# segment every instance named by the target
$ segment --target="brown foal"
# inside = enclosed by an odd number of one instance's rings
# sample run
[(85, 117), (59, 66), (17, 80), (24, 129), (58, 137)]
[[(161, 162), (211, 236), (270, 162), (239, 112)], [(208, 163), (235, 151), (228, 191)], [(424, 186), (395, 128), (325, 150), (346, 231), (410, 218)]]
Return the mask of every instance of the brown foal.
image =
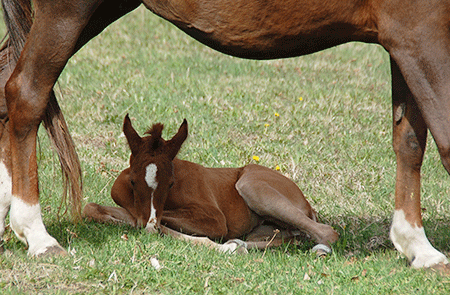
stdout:
[[(318, 243), (313, 249), (320, 254), (332, 252), (330, 244), (337, 240), (338, 234), (330, 226), (317, 222), (316, 214), (297, 185), (279, 173), (268, 168), (257, 165), (249, 165), (239, 168), (207, 168), (195, 163), (175, 158), (188, 134), (188, 126), (185, 120), (174, 137), (167, 141), (161, 138), (163, 124), (155, 124), (145, 137), (140, 137), (134, 129), (127, 114), (124, 121), (123, 130), (131, 150), (130, 166), (119, 175), (112, 188), (111, 197), (122, 208), (102, 206), (94, 203), (87, 204), (84, 210), (85, 217), (102, 222), (123, 222), (133, 226), (144, 227), (151, 233), (159, 229), (164, 233), (179, 238), (211, 246), (221, 251), (233, 251), (240, 246), (247, 248), (263, 248), (276, 245), (295, 238), (301, 232), (305, 233)], [(224, 244), (218, 244), (209, 239), (228, 241)], [(236, 239), (246, 237), (246, 242)]]

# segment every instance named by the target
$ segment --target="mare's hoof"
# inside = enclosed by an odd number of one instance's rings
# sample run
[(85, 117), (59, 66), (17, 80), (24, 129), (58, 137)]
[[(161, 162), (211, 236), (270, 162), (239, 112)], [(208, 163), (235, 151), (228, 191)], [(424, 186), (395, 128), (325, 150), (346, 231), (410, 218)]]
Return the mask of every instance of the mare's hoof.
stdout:
[(314, 253), (316, 253), (316, 255), (320, 257), (325, 256), (332, 253), (332, 249), (328, 246), (323, 244), (318, 244), (314, 246), (311, 251)]
[(67, 251), (65, 249), (58, 245), (53, 245), (55, 246), (51, 246), (45, 249), (45, 251), (41, 253), (35, 255), (35, 257), (42, 258), (58, 256), (64, 256), (68, 255)]
[(439, 263), (437, 264), (432, 266), (428, 268), (426, 269), (428, 269), (435, 272), (439, 273), (440, 275), (449, 276), (450, 276), (450, 263)]

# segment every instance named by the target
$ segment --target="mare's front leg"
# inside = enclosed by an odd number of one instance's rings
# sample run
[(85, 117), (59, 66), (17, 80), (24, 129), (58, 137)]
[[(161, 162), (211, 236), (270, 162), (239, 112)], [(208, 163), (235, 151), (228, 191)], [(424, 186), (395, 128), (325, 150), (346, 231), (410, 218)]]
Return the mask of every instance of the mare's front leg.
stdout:
[(397, 161), (397, 171), (395, 193), (395, 210), (390, 233), (390, 237), (396, 249), (405, 255), (415, 268), (426, 267), (442, 262), (447, 262), (446, 257), (432, 246), (426, 237), (422, 222), (420, 196), (420, 176), (427, 135), (427, 126), (415, 101), (399, 70), (395, 61), (391, 61), (392, 75), (393, 121), (393, 145)]
[[(416, 268), (426, 267), (448, 262), (447, 258), (430, 244), (425, 234), (422, 222), (420, 199), (420, 172), (426, 141), (427, 128), (431, 131), (438, 148), (444, 168), (450, 173), (450, 38), (448, 30), (448, 21), (450, 17), (448, 3), (436, 1), (431, 5), (427, 2), (401, 3), (412, 6), (401, 10), (389, 6), (399, 2), (384, 2), (384, 11), (380, 11), (379, 35), (381, 44), (388, 50), (391, 56), (393, 111), (393, 144), (397, 160), (397, 171), (394, 216), (390, 235), (395, 247), (411, 261), (411, 265)], [(430, 17), (423, 18), (424, 14)]]
[(78, 38), (94, 9), (98, 1), (80, 1), (75, 5), (69, 5), (64, 1), (42, 1), (34, 1), (35, 18), (26, 42), (16, 66), (5, 87), (5, 94), (9, 116), (12, 177), (12, 192), (10, 214), (11, 227), (20, 240), (28, 245), (28, 255), (35, 256), (49, 254), (65, 254), (66, 252), (53, 237), (49, 235), (43, 223), (40, 210), (36, 153), (36, 139), (38, 127), (44, 116), (54, 84), (74, 49)]

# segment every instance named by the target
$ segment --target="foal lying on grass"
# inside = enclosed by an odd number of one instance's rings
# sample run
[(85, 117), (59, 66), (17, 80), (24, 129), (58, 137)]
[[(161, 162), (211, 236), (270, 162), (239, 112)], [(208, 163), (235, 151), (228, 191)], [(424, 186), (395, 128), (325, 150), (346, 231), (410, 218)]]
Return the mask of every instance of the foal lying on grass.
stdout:
[[(284, 241), (294, 239), (303, 232), (310, 236), (318, 243), (313, 249), (319, 254), (331, 253), (330, 244), (338, 240), (338, 233), (329, 226), (317, 222), (316, 214), (298, 187), (290, 180), (279, 173), (268, 168), (257, 165), (250, 165), (240, 168), (206, 168), (200, 165), (175, 158), (188, 134), (188, 126), (185, 119), (174, 137), (167, 141), (160, 137), (163, 129), (163, 124), (156, 124), (146, 133), (150, 136), (140, 137), (134, 129), (127, 114), (124, 121), (123, 130), (131, 150), (130, 166), (119, 175), (112, 188), (111, 195), (113, 199), (121, 208), (103, 206), (93, 203), (86, 204), (83, 212), (85, 217), (102, 222), (121, 222), (140, 227), (145, 227), (150, 232), (155, 232), (159, 229), (162, 233), (198, 244), (204, 244), (224, 252), (232, 252), (237, 249), (260, 248), (279, 245)], [(225, 240), (226, 244), (219, 244), (211, 240)], [(245, 236), (247, 241), (236, 240)]]

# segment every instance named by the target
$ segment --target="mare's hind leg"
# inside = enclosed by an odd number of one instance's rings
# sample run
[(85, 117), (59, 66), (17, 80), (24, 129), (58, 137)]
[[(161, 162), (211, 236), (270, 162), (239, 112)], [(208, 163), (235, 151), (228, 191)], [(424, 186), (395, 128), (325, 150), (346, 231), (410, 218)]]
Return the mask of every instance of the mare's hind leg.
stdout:
[[(6, 222), (6, 217), (9, 211), (11, 202), (11, 191), (12, 187), (11, 170), (9, 132), (9, 126), (5, 100), (2, 89), (0, 92), (0, 253), (3, 252), (3, 240), (2, 238), (5, 230)], [(10, 72), (6, 65), (7, 64), (9, 48), (7, 47), (0, 52), (0, 88), (3, 88), (9, 76)]]
[(12, 193), (10, 213), (11, 217), (11, 227), (20, 240), (29, 245), (28, 252), (31, 256), (50, 254), (62, 254), (66, 253), (56, 240), (49, 235), (43, 223), (40, 211), (37, 167), (36, 156), (36, 138), (39, 125), (43, 117), (55, 82), (73, 51), (79, 36), (96, 6), (98, 1), (78, 1), (76, 5), (69, 5), (64, 1), (53, 1), (44, 4), (39, 1), (34, 1), (35, 18), (24, 47), (13, 73), (6, 84), (5, 89), (9, 119), (12, 169)]
[(250, 165), (245, 167), (241, 176), (236, 184), (236, 189), (246, 202), (250, 209), (263, 218), (278, 223), (284, 224), (290, 227), (298, 229), (308, 234), (317, 242), (331, 249), (329, 244), (335, 242), (338, 238), (337, 232), (333, 230), (331, 226), (319, 223), (314, 220), (314, 212), (298, 187), (290, 180), (279, 173), (265, 167), (254, 165)]
[[(446, 257), (441, 253), (431, 246), (425, 234), (422, 223), (420, 200), (420, 170), (426, 142), (427, 127), (431, 132), (438, 147), (442, 162), (446, 170), (450, 173), (450, 38), (448, 30), (449, 9), (444, 2), (436, 3), (430, 6), (427, 2), (410, 4), (412, 9), (398, 10), (387, 7), (387, 13), (382, 15), (380, 27), (380, 41), (389, 52), (391, 56), (393, 94), (394, 132), (393, 144), (397, 159), (397, 171), (395, 201), (395, 211), (390, 235), (395, 247), (411, 261), (412, 266), (417, 268), (433, 266), (439, 263), (447, 263)], [(404, 17), (405, 10), (417, 14)], [(430, 16), (425, 19), (423, 15)]]
[(67, 5), (68, 1), (52, 1), (45, 3), (38, 0), (33, 2), (35, 13), (34, 22), (28, 35), (26, 43), (12, 75), (5, 87), (5, 95), (7, 102), (10, 119), (11, 134), (12, 186), (11, 211), (11, 226), (19, 238), (29, 246), (28, 253), (33, 256), (50, 253), (65, 253), (56, 240), (47, 233), (40, 214), (36, 156), (36, 133), (45, 111), (55, 82), (70, 56), (113, 21), (137, 7), (140, 3), (136, 1), (107, 1), (91, 0), (77, 1)]

